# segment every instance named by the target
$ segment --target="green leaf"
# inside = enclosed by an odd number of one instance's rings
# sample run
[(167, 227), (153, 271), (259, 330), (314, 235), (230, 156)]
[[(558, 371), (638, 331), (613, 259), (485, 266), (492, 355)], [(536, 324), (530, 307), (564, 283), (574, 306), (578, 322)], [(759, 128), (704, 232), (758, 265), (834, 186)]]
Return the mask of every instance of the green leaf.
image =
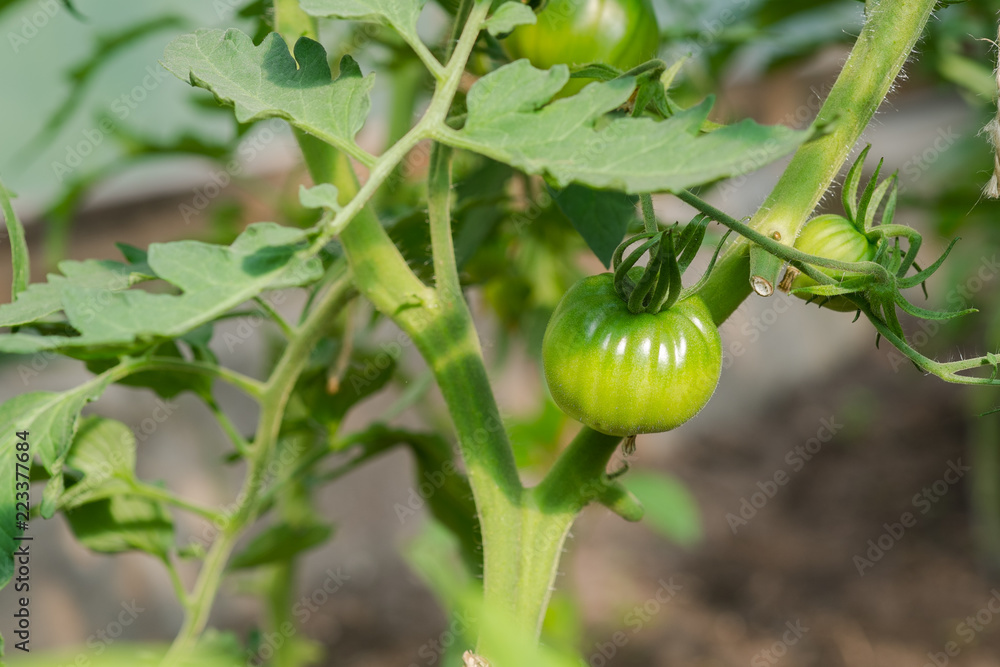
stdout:
[(304, 37), (295, 44), (293, 59), (284, 40), (276, 32), (269, 35), (256, 47), (249, 36), (235, 29), (225, 30), (202, 30), (176, 38), (166, 48), (162, 65), (180, 78), (212, 92), (221, 100), (234, 106), (237, 119), (242, 123), (273, 117), (283, 118), (295, 126), (357, 157), (368, 155), (355, 144), (354, 137), (363, 125), (370, 109), (370, 92), (374, 82), (374, 75), (362, 76), (356, 62), (347, 55), (341, 62), (340, 75), (334, 81), (323, 46)]
[(623, 483), (639, 499), (646, 509), (645, 517), (654, 529), (666, 537), (679, 544), (689, 546), (700, 541), (702, 534), (700, 514), (695, 501), (685, 485), (675, 478), (663, 474), (648, 472), (636, 472), (625, 477)]
[(94, 416), (89, 416), (81, 420), (75, 439), (66, 459), (66, 465), (81, 472), (92, 481), (96, 477), (109, 478), (114, 477), (133, 478), (136, 462), (136, 447), (134, 435), (126, 425), (116, 420)]
[(504, 421), (506, 426), (517, 464), (519, 468), (535, 467), (541, 464), (551, 464), (560, 449), (560, 436), (566, 423), (565, 415), (552, 400), (546, 397), (540, 410), (523, 418), (512, 418)]
[(62, 492), (62, 471), (65, 458), (76, 432), (80, 412), (86, 404), (98, 398), (110, 382), (110, 376), (99, 376), (73, 390), (61, 393), (35, 392), (19, 395), (0, 406), (0, 436), (12, 444), (9, 449), (5, 447), (2, 451), (12, 451), (15, 431), (29, 431), (33, 455), (38, 457), (52, 478), (44, 493), (41, 511), (43, 517), (50, 518), (55, 510), (58, 499)]
[(635, 219), (636, 196), (613, 191), (604, 191), (573, 184), (558, 192), (552, 192), (553, 197), (560, 209), (584, 239), (606, 268), (609, 267), (615, 250), (622, 240), (630, 223)]
[(474, 84), (468, 96), (468, 118), (463, 130), (440, 131), (438, 137), (443, 143), (475, 151), (534, 174), (544, 174), (561, 188), (575, 182), (598, 188), (619, 190), (632, 194), (680, 190), (752, 171), (790, 152), (813, 135), (810, 131), (798, 132), (782, 126), (765, 127), (747, 120), (702, 135), (699, 130), (711, 109), (712, 99), (660, 122), (649, 118), (614, 118), (607, 121), (603, 116), (627, 103), (635, 88), (635, 78), (629, 77), (589, 85), (576, 95), (544, 106), (565, 84), (569, 75), (565, 65), (546, 70), (534, 69), (527, 60), (518, 60), (487, 75)]
[(11, 245), (12, 267), (13, 271), (12, 284), (12, 301), (16, 300), (18, 295), (26, 289), (29, 281), (29, 253), (25, 237), (24, 227), (15, 212), (11, 202), (12, 192), (11, 194), (0, 181), (0, 209), (3, 213), (7, 230), (7, 235)]
[(516, 1), (503, 3), (484, 24), (490, 35), (497, 37), (510, 32), (519, 25), (533, 24), (537, 23), (537, 16), (529, 6)]
[(301, 0), (300, 4), (303, 10), (311, 16), (381, 23), (389, 25), (409, 41), (417, 39), (416, 22), (427, 0)]
[(69, 350), (82, 357), (115, 356), (122, 353), (122, 346), (137, 346), (144, 349), (156, 343), (155, 338), (176, 338), (217, 318), (236, 306), (266, 291), (305, 285), (319, 279), (322, 274), (321, 261), (315, 257), (304, 261), (296, 255), (308, 239), (305, 231), (269, 223), (257, 223), (249, 227), (228, 247), (193, 241), (182, 241), (149, 246), (148, 262), (155, 275), (180, 289), (182, 294), (155, 294), (140, 290), (114, 292), (101, 288), (67, 284), (61, 286), (61, 301), (68, 321), (81, 335), (76, 337), (58, 336), (38, 336), (21, 333), (0, 336), (0, 351), (25, 354), (47, 349)]
[(103, 498), (112, 495), (127, 494), (135, 478), (136, 446), (134, 434), (126, 425), (115, 420), (93, 416), (82, 419), (65, 461), (65, 467), (82, 473), (84, 478), (68, 487), (60, 497), (59, 504), (63, 509), (70, 509), (84, 504), (98, 495)]
[(296, 395), (304, 404), (310, 419), (318, 421), (331, 432), (336, 432), (342, 420), (353, 406), (381, 390), (392, 377), (395, 371), (396, 363), (391, 347), (380, 353), (356, 350), (342, 376), (333, 381), (328, 376), (328, 371), (335, 363), (339, 348), (326, 344), (317, 348), (312, 367), (301, 376), (296, 388)]
[(61, 310), (63, 306), (63, 289), (70, 286), (95, 288), (114, 292), (124, 290), (139, 282), (153, 278), (152, 271), (146, 264), (127, 264), (110, 260), (94, 260), (78, 261), (66, 260), (59, 263), (58, 267), (62, 274), (49, 274), (47, 283), (33, 283), (12, 303), (0, 306), (0, 326), (16, 326), (38, 321)]
[(300, 184), (299, 198), (303, 207), (308, 208), (325, 208), (337, 213), (341, 209), (338, 191), (335, 185), (327, 183), (323, 183), (309, 188)]
[(228, 566), (231, 570), (250, 568), (280, 562), (286, 562), (303, 552), (325, 543), (333, 533), (332, 526), (321, 524), (310, 524), (299, 526), (284, 524), (274, 524), (251, 540), (244, 549), (233, 557)]
[[(109, 382), (110, 378), (96, 378), (72, 391), (63, 393), (37, 392), (18, 395), (0, 405), (0, 489), (6, 499), (14, 498), (17, 469), (14, 454), (18, 439), (16, 433), (27, 431), (31, 457), (39, 457), (54, 481), (48, 485), (42, 503), (42, 516), (52, 517), (58, 498), (62, 492), (62, 468), (66, 453), (72, 442), (80, 412), (85, 404), (97, 398)], [(0, 590), (9, 582), (14, 566), (12, 555), (16, 549), (15, 510), (13, 503), (7, 501), (0, 503)]]
[(171, 517), (161, 503), (138, 497), (123, 495), (117, 495), (107, 499), (88, 503), (72, 509), (67, 509), (64, 514), (71, 529), (80, 543), (94, 551), (105, 553), (116, 553), (138, 550), (165, 557), (173, 546), (173, 525)]

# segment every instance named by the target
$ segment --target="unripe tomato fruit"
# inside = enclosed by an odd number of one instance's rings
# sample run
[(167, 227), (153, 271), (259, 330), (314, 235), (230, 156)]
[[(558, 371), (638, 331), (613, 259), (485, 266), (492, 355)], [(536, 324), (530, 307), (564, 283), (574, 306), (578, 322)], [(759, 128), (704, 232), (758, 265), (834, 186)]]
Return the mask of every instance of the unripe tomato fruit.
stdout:
[(558, 305), (547, 326), (542, 345), (543, 367), (547, 383), (554, 400), (564, 412), (597, 431), (622, 436), (671, 430), (697, 414), (712, 396), (720, 378), (722, 363), (721, 339), (707, 307), (699, 297), (692, 296), (659, 313), (632, 313), (614, 289), (613, 274), (607, 273), (582, 279), (569, 289)]
[[(513, 59), (527, 58), (536, 68), (548, 69), (558, 64), (579, 65), (594, 62), (602, 62), (626, 71), (656, 56), (659, 43), (659, 31), (654, 10), (649, 0), (549, 0), (537, 17), (537, 24), (519, 26), (504, 42)], [(574, 94), (592, 81), (587, 79), (572, 79), (561, 92), (562, 96)]]
[[(806, 253), (830, 259), (848, 262), (871, 261), (876, 253), (876, 246), (867, 239), (854, 225), (849, 219), (839, 215), (829, 214), (815, 217), (806, 223), (794, 243), (795, 248)], [(813, 297), (826, 308), (843, 312), (857, 311), (857, 306), (844, 296), (835, 296), (826, 301), (824, 297)], [(793, 288), (816, 286), (816, 282), (804, 274), (799, 274), (792, 283)], [(817, 267), (824, 273), (837, 280), (843, 279), (846, 272), (831, 268)], [(811, 295), (798, 293), (799, 298), (809, 299)]]

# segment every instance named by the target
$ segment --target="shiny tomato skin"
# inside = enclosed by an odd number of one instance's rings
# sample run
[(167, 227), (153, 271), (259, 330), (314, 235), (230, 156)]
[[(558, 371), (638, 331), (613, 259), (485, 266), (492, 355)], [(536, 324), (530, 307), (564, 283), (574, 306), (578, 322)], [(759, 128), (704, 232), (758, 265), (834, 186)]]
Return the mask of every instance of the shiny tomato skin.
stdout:
[(543, 367), (548, 387), (557, 405), (570, 416), (600, 432), (621, 436), (668, 431), (684, 423), (700, 411), (712, 396), (720, 378), (722, 363), (721, 339), (707, 307), (696, 295), (658, 313), (633, 314), (613, 288), (613, 274), (606, 273), (582, 279), (567, 291), (550, 319), (544, 336), (542, 349)]
[[(536, 24), (519, 26), (504, 42), (513, 59), (527, 58), (536, 68), (548, 69), (558, 64), (581, 65), (593, 62), (605, 63), (626, 71), (656, 56), (659, 44), (659, 30), (651, 0), (550, 0), (538, 15)], [(592, 81), (587, 79), (572, 79), (561, 92), (561, 97), (573, 94)]]
[[(815, 217), (806, 223), (795, 240), (794, 247), (803, 252), (822, 257), (848, 262), (870, 261), (875, 257), (876, 247), (854, 225), (849, 219), (839, 215), (828, 214)], [(844, 296), (838, 296), (822, 302), (822, 307), (841, 312), (852, 312), (857, 310), (857, 306)], [(792, 283), (793, 288), (815, 286), (817, 282), (803, 274), (799, 274)], [(817, 267), (824, 273), (837, 280), (842, 280), (847, 272), (829, 268)], [(810, 295), (799, 293), (800, 298), (809, 299)], [(815, 301), (822, 301), (823, 297), (815, 297)]]

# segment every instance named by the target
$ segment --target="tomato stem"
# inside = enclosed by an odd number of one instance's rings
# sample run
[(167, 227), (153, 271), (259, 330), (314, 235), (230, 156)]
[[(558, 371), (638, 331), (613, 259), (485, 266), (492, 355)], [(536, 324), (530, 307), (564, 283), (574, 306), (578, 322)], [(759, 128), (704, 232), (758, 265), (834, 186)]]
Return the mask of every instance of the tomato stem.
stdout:
[[(777, 184), (748, 225), (766, 237), (778, 231), (781, 244), (791, 247), (800, 229), (828, 189), (889, 90), (920, 37), (924, 27), (936, 4), (936, 0), (869, 0), (866, 6), (867, 19), (846, 63), (817, 117), (816, 124), (831, 124), (832, 132), (800, 146)], [(723, 256), (713, 277), (699, 293), (721, 324), (750, 293), (750, 286), (737, 286), (734, 280), (748, 264), (748, 247), (757, 239), (743, 238), (734, 243)], [(749, 283), (748, 271), (742, 274), (742, 282)]]
[(651, 195), (647, 193), (639, 195), (643, 217), (645, 232), (657, 232), (659, 227), (652, 201)]

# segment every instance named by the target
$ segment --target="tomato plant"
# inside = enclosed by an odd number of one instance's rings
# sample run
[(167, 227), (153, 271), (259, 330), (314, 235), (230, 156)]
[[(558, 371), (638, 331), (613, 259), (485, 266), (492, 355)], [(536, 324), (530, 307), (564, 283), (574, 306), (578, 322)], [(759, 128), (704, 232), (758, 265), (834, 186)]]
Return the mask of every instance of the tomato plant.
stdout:
[[(834, 214), (827, 214), (811, 219), (806, 223), (795, 241), (795, 248), (809, 254), (845, 262), (860, 262), (874, 260), (876, 248), (847, 218)], [(857, 306), (844, 297), (825, 297), (821, 299), (821, 306), (838, 311), (856, 311)], [(791, 284), (796, 289), (811, 287), (817, 285), (816, 281), (805, 275), (798, 275)], [(845, 279), (845, 272), (835, 269), (822, 269), (825, 274), (838, 281)], [(815, 298), (805, 294), (798, 294), (803, 298)]]
[[(659, 31), (655, 12), (649, 0), (547, 0), (540, 9), (535, 25), (522, 25), (503, 41), (512, 58), (527, 58), (536, 67), (547, 69), (559, 64), (580, 65), (596, 62), (606, 64), (627, 71), (654, 57), (659, 43)], [(574, 81), (562, 91), (566, 95), (579, 91), (589, 80)]]
[(695, 295), (659, 313), (632, 313), (614, 290), (612, 274), (606, 273), (584, 279), (569, 289), (557, 307), (546, 330), (542, 351), (546, 380), (556, 402), (567, 414), (600, 432), (621, 436), (667, 431), (679, 426), (699, 412), (713, 394), (720, 377), (722, 354), (719, 334), (706, 305)]
[[(73, 165), (117, 142), (120, 155), (77, 173), (56, 161), (48, 180), (69, 178), (49, 213), (53, 253), (65, 247), (73, 208), (124, 168), (178, 154), (210, 161), (216, 170), (192, 200), (178, 206), (178, 224), (145, 249), (120, 243), (118, 259), (50, 261), (46, 280), (32, 284), (26, 232), (5, 186), (0, 191), (12, 260), (11, 302), (0, 307), (0, 352), (32, 369), (60, 356), (86, 376), (76, 387), (55, 391), (28, 389), (0, 405), (0, 588), (11, 584), (18, 550), (35, 523), (59, 515), (82, 546), (99, 553), (145, 552), (172, 584), (183, 619), (171, 631), (171, 645), (135, 647), (134, 657), (172, 667), (198, 663), (307, 665), (320, 659), (296, 604), (297, 577), (307, 553), (338, 537), (319, 500), (321, 490), (390, 450), (404, 448), (413, 458), (420, 503), (432, 518), (406, 556), (463, 626), (439, 660), (446, 665), (566, 667), (579, 664), (578, 647), (541, 635), (566, 537), (584, 507), (599, 503), (630, 522), (642, 519), (644, 507), (609, 464), (624, 438), (677, 428), (703, 409), (724, 377), (719, 329), (754, 292), (769, 297), (775, 285), (865, 317), (875, 334), (926, 373), (956, 384), (1000, 385), (1000, 357), (992, 353), (942, 363), (918, 351), (899, 316), (939, 321), (971, 313), (971, 307), (940, 312), (914, 304), (906, 294), (940, 270), (955, 242), (934, 261), (920, 263), (921, 232), (895, 220), (899, 177), (878, 180), (882, 163), (858, 194), (866, 148), (843, 180), (843, 215), (815, 214), (940, 4), (934, 0), (873, 0), (849, 5), (865, 23), (815, 120), (803, 129), (710, 117), (719, 54), (739, 58), (799, 5), (746, 6), (709, 32), (695, 19), (664, 28), (665, 45), (708, 49), (703, 58), (657, 61), (661, 32), (650, 0), (552, 0), (537, 13), (521, 1), (441, 1), (444, 11), (426, 12), (422, 0), (254, 0), (218, 27), (189, 31), (184, 20), (162, 16), (95, 39), (94, 57), (69, 69), (74, 90), (42, 128), (35, 151), (74, 111), (106, 57), (146, 36), (172, 31), (160, 62), (178, 81), (138, 86), (124, 98), (135, 107), (154, 90), (177, 98), (199, 88), (191, 104), (147, 105), (171, 111), (188, 106), (229, 120), (145, 135), (141, 127), (102, 125), (71, 145)], [(220, 436), (239, 489), (217, 488), (212, 502), (183, 497), (137, 460), (147, 455), (133, 428), (98, 411), (110, 385), (171, 400), (183, 394), (219, 424), (205, 439)], [(516, 424), (500, 411), (488, 362), (518, 345), (540, 362), (554, 401)], [(756, 213), (741, 220), (707, 201), (707, 190), (791, 154), (781, 177)], [(247, 639), (209, 627), (215, 603), (234, 574), (264, 610)], [(248, 176), (238, 158), (254, 159), (280, 134), (301, 153), (301, 169), (284, 180)], [(658, 525), (692, 527), (663, 515), (692, 505), (674, 480), (644, 475), (640, 487), (680, 501), (659, 513)], [(269, 341), (253, 372), (226, 355), (260, 334)], [(253, 427), (238, 428), (222, 386), (252, 403)], [(360, 403), (393, 387), (393, 407), (361, 424)], [(661, 218), (667, 201), (698, 211), (684, 226)], [(950, 78), (972, 71), (955, 48), (938, 68)], [(235, 180), (254, 204), (209, 201)], [(198, 235), (185, 225), (209, 208), (217, 218)], [(546, 455), (516, 457), (511, 433)], [(804, 48), (799, 41), (770, 50), (775, 62)], [(699, 281), (683, 286), (682, 273), (695, 264), (706, 267)], [(484, 320), (502, 323), (484, 355)], [(838, 29), (836, 37), (812, 40), (812, 54), (852, 32)], [(272, 222), (240, 222), (264, 205)], [(33, 514), (9, 501), (31, 491)], [(721, 238), (712, 255), (705, 240), (710, 226)], [(409, 410), (416, 428), (395, 419)], [(471, 73), (470, 59), (493, 67)], [(128, 660), (130, 646), (108, 654)]]

